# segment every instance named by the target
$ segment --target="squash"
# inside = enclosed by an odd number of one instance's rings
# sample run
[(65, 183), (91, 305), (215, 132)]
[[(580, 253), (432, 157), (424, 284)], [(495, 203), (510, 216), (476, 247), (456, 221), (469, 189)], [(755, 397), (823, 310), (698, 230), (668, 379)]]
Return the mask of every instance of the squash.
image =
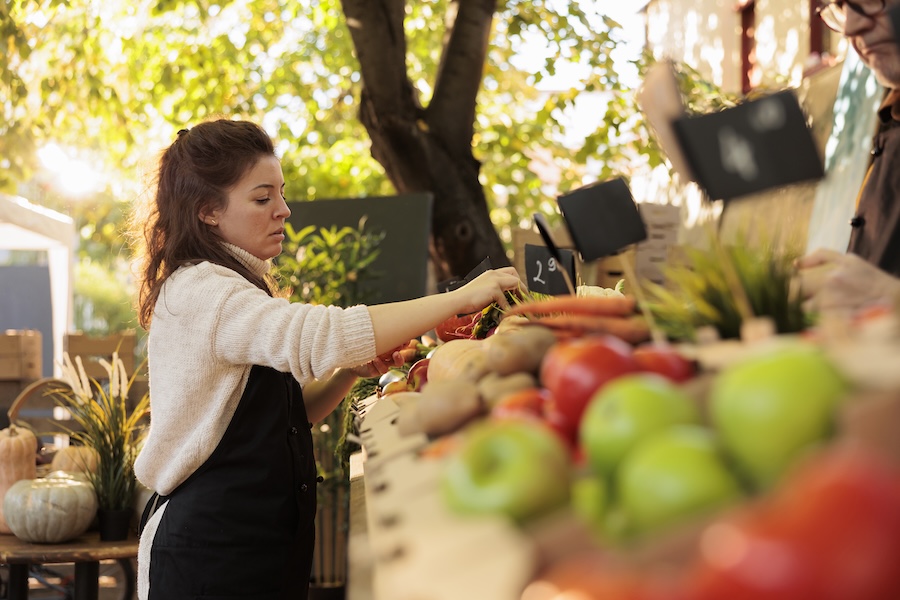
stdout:
[(485, 341), (469, 339), (455, 339), (438, 345), (431, 355), (430, 361), (428, 365), (428, 386), (437, 381), (454, 381), (461, 380), (475, 383), (489, 371), (484, 350)]
[(8, 524), (14, 535), (22, 540), (34, 543), (59, 543), (71, 540), (83, 534), (90, 526), (96, 514), (98, 505), (93, 486), (81, 476), (56, 471), (44, 478), (19, 480), (5, 494), (3, 505)]
[(96, 450), (87, 446), (70, 446), (59, 449), (54, 456), (51, 463), (51, 471), (59, 471), (87, 473), (96, 473), (98, 468), (99, 460), (99, 456)]
[[(36, 475), (36, 455), (38, 448), (38, 442), (34, 433), (29, 429), (17, 426), (15, 422), (21, 407), (28, 398), (50, 380), (42, 379), (34, 382), (25, 388), (16, 398), (8, 410), (8, 415), (10, 423), (9, 427), (0, 431), (0, 500), (17, 481), (25, 479), (34, 479)], [(0, 502), (0, 533), (12, 533), (8, 525), (2, 500)]]

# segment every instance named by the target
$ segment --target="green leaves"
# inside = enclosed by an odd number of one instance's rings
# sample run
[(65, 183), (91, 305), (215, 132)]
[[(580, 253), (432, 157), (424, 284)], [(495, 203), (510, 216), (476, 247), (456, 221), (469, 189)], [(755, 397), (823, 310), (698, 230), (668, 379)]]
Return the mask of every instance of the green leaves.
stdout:
[[(88, 380), (88, 389), (75, 392), (82, 386), (60, 387), (51, 391), (58, 405), (68, 410), (79, 429), (66, 431), (75, 442), (92, 448), (98, 453), (98, 467), (96, 472), (90, 471), (85, 472), (97, 493), (99, 508), (108, 510), (127, 509), (133, 505), (136, 482), (133, 467), (145, 432), (146, 418), (149, 408), (149, 393), (145, 393), (129, 411), (128, 393), (134, 380), (133, 375), (130, 380), (121, 382), (121, 387), (113, 392), (108, 381), (104, 385), (95, 379)], [(124, 368), (116, 356), (112, 367), (124, 373)], [(82, 370), (79, 378), (87, 380)]]
[(292, 287), (291, 300), (316, 304), (334, 305), (347, 307), (366, 302), (373, 295), (373, 288), (382, 274), (370, 269), (379, 254), (379, 245), (385, 236), (385, 232), (365, 232), (366, 219), (362, 218), (357, 229), (349, 227), (317, 228), (310, 225), (296, 232), (289, 222), (285, 224), (286, 241), (284, 251), (276, 260), (276, 268), (280, 279)]
[(791, 286), (793, 261), (797, 256), (796, 252), (778, 250), (773, 244), (764, 241), (753, 246), (740, 236), (734, 245), (725, 246), (712, 242), (709, 249), (685, 247), (685, 261), (665, 268), (667, 285), (647, 284), (651, 299), (650, 308), (659, 325), (670, 337), (680, 340), (693, 340), (697, 327), (714, 326), (722, 339), (739, 338), (742, 318), (736, 293), (742, 293), (729, 283), (729, 267), (734, 272), (755, 316), (772, 317), (778, 333), (795, 333), (803, 330), (806, 325), (801, 298)]

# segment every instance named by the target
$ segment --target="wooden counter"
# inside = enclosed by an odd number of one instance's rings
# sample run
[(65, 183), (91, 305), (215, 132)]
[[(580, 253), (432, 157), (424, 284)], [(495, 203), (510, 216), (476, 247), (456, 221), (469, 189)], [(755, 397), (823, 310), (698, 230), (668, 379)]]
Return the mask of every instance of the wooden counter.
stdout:
[(28, 572), (30, 564), (75, 563), (75, 600), (98, 600), (98, 586), (99, 564), (100, 560), (136, 558), (138, 550), (138, 540), (133, 534), (125, 541), (99, 541), (99, 532), (89, 532), (69, 542), (57, 544), (36, 544), (23, 541), (12, 535), (0, 535), (0, 563), (10, 565), (10, 575), (8, 600), (26, 600), (28, 595)]
[(347, 600), (457, 600), (461, 598), (490, 598), (494, 600), (518, 600), (534, 569), (536, 554), (533, 543), (510, 522), (498, 517), (457, 516), (447, 509), (440, 494), (438, 480), (443, 464), (440, 459), (420, 457), (418, 451), (429, 442), (424, 435), (400, 437), (393, 420), (400, 408), (388, 398), (369, 401), (360, 430), (364, 449), (351, 460), (351, 511)]

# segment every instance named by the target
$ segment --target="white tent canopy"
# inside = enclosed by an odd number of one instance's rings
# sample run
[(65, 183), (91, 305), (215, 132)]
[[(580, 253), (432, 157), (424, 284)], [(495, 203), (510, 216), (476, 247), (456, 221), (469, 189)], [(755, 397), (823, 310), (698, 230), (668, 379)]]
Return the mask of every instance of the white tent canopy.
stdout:
[(72, 295), (73, 263), (72, 254), (77, 239), (73, 220), (68, 216), (36, 205), (23, 198), (0, 193), (0, 250), (47, 250), (51, 289), (54, 372), (62, 360), (62, 350), (65, 333), (71, 330), (73, 322)]

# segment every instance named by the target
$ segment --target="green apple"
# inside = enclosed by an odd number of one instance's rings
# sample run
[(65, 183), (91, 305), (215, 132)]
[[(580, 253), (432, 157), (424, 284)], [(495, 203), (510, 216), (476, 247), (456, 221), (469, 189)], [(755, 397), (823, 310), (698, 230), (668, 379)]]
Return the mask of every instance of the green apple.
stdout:
[(743, 495), (738, 481), (723, 460), (713, 433), (707, 428), (696, 425), (677, 425), (642, 440), (625, 458), (617, 475), (617, 485), (619, 504), (627, 519), (630, 530), (637, 534), (645, 534), (735, 502)]
[(580, 423), (579, 440), (591, 467), (598, 476), (607, 477), (612, 476), (624, 457), (640, 441), (648, 436), (677, 424), (699, 423), (699, 412), (694, 401), (669, 380), (657, 374), (640, 373), (623, 376), (609, 383), (593, 396)]
[(502, 514), (519, 521), (526, 520), (564, 505), (569, 501), (570, 477), (569, 452), (558, 435), (541, 423), (530, 421), (501, 420), (480, 422), (469, 429), (457, 450), (449, 456), (442, 473), (441, 486), (442, 495), (451, 508), (461, 513), (480, 514)]
[(827, 439), (833, 430), (837, 405), (848, 389), (847, 383), (823, 354), (814, 347), (797, 344), (776, 349), (767, 354), (753, 357), (723, 370), (713, 384), (710, 395), (710, 409), (712, 422), (719, 432), (724, 446), (744, 476), (755, 486), (764, 489), (772, 485), (800, 454)]
[(591, 530), (599, 533), (603, 531), (608, 505), (608, 494), (607, 485), (604, 480), (595, 476), (588, 474), (577, 478), (572, 482), (570, 491), (571, 497), (571, 507), (576, 516), (586, 523)]

